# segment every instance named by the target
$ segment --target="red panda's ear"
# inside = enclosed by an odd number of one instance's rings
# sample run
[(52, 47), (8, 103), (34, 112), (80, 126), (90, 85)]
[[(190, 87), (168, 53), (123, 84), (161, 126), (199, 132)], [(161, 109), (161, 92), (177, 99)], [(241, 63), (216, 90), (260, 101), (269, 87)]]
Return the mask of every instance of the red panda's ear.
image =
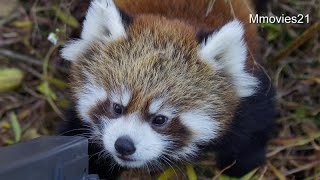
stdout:
[(247, 48), (245, 43), (243, 39), (244, 33), (244, 29), (242, 24), (239, 20), (234, 20), (224, 25), (221, 29), (210, 34), (206, 40), (202, 40), (202, 42), (199, 47), (198, 54), (202, 60), (208, 64), (216, 71), (223, 71), (227, 73), (230, 77), (234, 86), (239, 97), (247, 97), (253, 95), (257, 87), (258, 83), (257, 79), (249, 73), (245, 71), (245, 65), (247, 57)]
[(114, 4), (113, 0), (93, 0), (89, 8), (83, 24), (83, 29), (81, 34), (81, 38), (85, 40), (90, 41), (97, 39), (103, 39), (107, 41), (111, 41), (120, 37), (126, 36), (125, 27), (122, 21), (119, 10)]
[(130, 21), (129, 17), (120, 12), (118, 8), (114, 4), (113, 0), (93, 0), (91, 3), (84, 21), (83, 24), (83, 29), (81, 35), (81, 39), (71, 41), (65, 45), (61, 52), (62, 57), (67, 60), (74, 61), (78, 58), (80, 54), (87, 49), (91, 41), (101, 41), (107, 43), (115, 40), (121, 37), (126, 37), (126, 31), (125, 29), (126, 25), (126, 21)]

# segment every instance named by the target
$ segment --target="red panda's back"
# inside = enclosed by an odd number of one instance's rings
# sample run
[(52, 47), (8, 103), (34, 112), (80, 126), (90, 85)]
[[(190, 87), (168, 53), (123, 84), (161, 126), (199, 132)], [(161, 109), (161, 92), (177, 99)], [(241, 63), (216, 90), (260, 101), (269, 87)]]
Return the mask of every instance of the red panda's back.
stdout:
[[(250, 55), (254, 55), (257, 48), (256, 38), (257, 36), (256, 29), (256, 25), (249, 23), (249, 14), (254, 13), (250, 0), (179, 0), (136, 0), (132, 1), (124, 0), (115, 0), (115, 2), (120, 9), (125, 12), (132, 16), (143, 14), (154, 14), (164, 16), (170, 19), (179, 19), (186, 22), (194, 27), (197, 31), (212, 31), (217, 29), (233, 19), (237, 18), (244, 24), (245, 28), (245, 39), (250, 51)], [(252, 59), (248, 58), (249, 64), (252, 64)]]

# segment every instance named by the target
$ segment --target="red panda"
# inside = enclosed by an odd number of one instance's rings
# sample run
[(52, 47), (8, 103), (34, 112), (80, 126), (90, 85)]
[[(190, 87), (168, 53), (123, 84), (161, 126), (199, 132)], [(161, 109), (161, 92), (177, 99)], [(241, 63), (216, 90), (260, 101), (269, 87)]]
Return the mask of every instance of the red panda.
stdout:
[(64, 129), (67, 135), (87, 134), (90, 144), (89, 151), (92, 156), (101, 152), (102, 158), (91, 158), (90, 171), (104, 177), (115, 177), (123, 168), (136, 168), (163, 167), (172, 163), (194, 162), (204, 151), (212, 151), (216, 153), (218, 167), (224, 168), (234, 163), (225, 173), (232, 176), (241, 176), (263, 163), (265, 156), (265, 147), (271, 130), (274, 110), (273, 100), (274, 94), (267, 77), (256, 63), (258, 57), (257, 26), (249, 23), (249, 16), (253, 9), (250, 1), (244, 0), (231, 1), (219, 0), (137, 0), (133, 1), (119, 0), (93, 0), (87, 12), (80, 38), (71, 41), (64, 46), (61, 54), (64, 59), (71, 61), (71, 68), (70, 72), (72, 97), (76, 107)]

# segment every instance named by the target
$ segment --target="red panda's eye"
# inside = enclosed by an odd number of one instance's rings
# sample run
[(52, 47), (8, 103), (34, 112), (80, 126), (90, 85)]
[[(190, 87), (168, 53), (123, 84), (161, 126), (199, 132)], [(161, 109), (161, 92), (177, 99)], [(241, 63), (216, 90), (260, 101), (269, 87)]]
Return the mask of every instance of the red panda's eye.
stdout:
[(162, 115), (157, 115), (159, 116), (155, 116), (152, 121), (152, 124), (156, 126), (160, 126), (164, 124), (168, 121), (168, 118), (167, 117)]
[(113, 106), (114, 112), (120, 115), (121, 114), (123, 113), (123, 107), (121, 105), (114, 103)]

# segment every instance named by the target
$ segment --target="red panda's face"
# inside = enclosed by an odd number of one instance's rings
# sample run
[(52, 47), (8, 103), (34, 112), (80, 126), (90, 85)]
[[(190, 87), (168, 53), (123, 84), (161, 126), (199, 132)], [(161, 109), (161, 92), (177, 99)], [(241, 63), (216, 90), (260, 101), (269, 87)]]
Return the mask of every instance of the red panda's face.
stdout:
[(108, 44), (93, 44), (72, 68), (72, 85), (78, 111), (82, 119), (93, 127), (94, 131), (102, 141), (106, 151), (118, 164), (128, 167), (140, 167), (149, 164), (160, 163), (166, 159), (187, 161), (191, 157), (196, 156), (198, 152), (198, 146), (215, 140), (224, 130), (225, 126), (233, 116), (234, 108), (238, 101), (233, 94), (227, 77), (213, 73), (210, 68), (196, 57), (195, 50), (191, 48), (187, 49), (172, 40), (167, 40), (154, 47), (154, 39), (150, 34), (146, 39), (136, 38), (128, 34), (128, 39), (124, 38)]
[(92, 134), (101, 141), (105, 148), (105, 152), (111, 156), (119, 165), (133, 168), (137, 167), (162, 165), (158, 163), (171, 163), (171, 161), (187, 161), (199, 154), (199, 146), (216, 140), (225, 130), (228, 124), (232, 119), (240, 98), (252, 95), (257, 82), (254, 77), (244, 71), (244, 66), (246, 55), (245, 45), (242, 39), (243, 29), (240, 23), (236, 21), (229, 23), (215, 33), (204, 42), (197, 42), (195, 29), (177, 20), (170, 20), (155, 16), (140, 16), (135, 18), (132, 23), (125, 28), (122, 22), (119, 12), (111, 0), (94, 0), (89, 9), (84, 25), (81, 39), (72, 42), (63, 49), (62, 54), (64, 58), (73, 61), (71, 73), (71, 84), (77, 110), (82, 120), (93, 129)]

